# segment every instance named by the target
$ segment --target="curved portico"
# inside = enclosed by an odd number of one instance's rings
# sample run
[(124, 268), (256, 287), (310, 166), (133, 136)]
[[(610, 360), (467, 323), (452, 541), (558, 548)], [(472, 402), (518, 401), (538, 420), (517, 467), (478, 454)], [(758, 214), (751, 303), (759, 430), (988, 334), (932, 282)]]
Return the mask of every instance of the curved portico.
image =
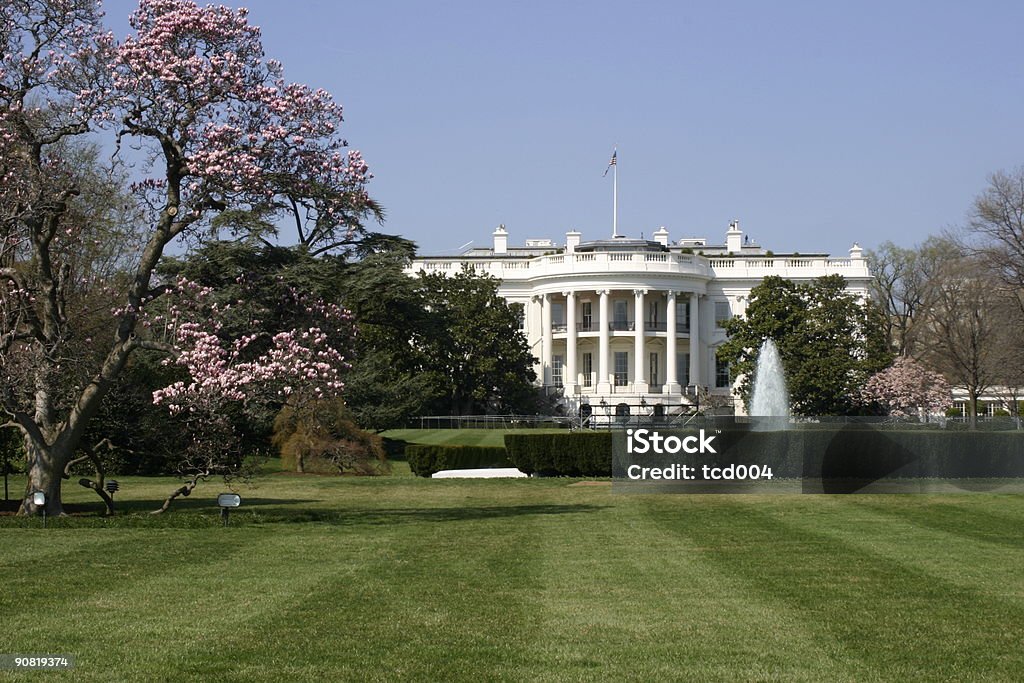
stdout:
[(533, 294), (529, 302), (535, 310), (526, 317), (528, 321), (540, 321), (539, 334), (527, 334), (532, 338), (539, 337), (541, 365), (545, 386), (562, 387), (566, 396), (608, 398), (612, 396), (640, 398), (645, 395), (682, 396), (684, 386), (705, 384), (701, 367), (701, 346), (707, 342), (702, 338), (700, 300), (704, 293), (704, 282), (693, 281), (674, 284), (607, 283)]

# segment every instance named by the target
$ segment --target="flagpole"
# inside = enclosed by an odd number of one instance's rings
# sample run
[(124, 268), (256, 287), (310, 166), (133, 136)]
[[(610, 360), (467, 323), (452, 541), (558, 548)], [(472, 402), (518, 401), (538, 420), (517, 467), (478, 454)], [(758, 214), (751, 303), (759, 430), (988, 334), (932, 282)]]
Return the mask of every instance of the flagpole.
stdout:
[(613, 238), (617, 237), (617, 163), (613, 166)]
[(613, 149), (613, 154), (607, 167), (602, 177), (606, 177), (609, 169), (613, 171), (613, 238), (618, 237), (617, 228), (617, 216), (618, 212), (617, 207), (617, 146)]

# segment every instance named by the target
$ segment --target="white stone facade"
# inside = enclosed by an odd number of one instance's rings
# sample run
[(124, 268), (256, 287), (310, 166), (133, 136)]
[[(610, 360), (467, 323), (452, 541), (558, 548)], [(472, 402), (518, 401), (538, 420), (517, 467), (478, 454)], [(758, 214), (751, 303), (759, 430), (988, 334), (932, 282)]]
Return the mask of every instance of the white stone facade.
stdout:
[(459, 255), (416, 258), (407, 271), (411, 276), (421, 271), (451, 273), (469, 268), (501, 279), (499, 293), (510, 302), (523, 305), (523, 328), (537, 364), (538, 382), (551, 391), (561, 392), (566, 408), (575, 414), (583, 405), (596, 416), (611, 415), (625, 403), (631, 415), (690, 412), (696, 400), (729, 403), (735, 379), (716, 358), (716, 348), (727, 339), (721, 324), (726, 318), (744, 314), (749, 293), (765, 276), (774, 275), (802, 283), (832, 273), (845, 277), (849, 291), (867, 298), (870, 274), (860, 248), (855, 243), (847, 258), (830, 258), (825, 254), (775, 254), (745, 240), (736, 220), (728, 228), (725, 245), (709, 245), (704, 238), (684, 238), (673, 243), (664, 227), (655, 232), (652, 240), (619, 238), (584, 242), (580, 233), (571, 230), (561, 246), (549, 240), (527, 240), (525, 247), (510, 247), (504, 225), (493, 233), (493, 247), (471, 249)]

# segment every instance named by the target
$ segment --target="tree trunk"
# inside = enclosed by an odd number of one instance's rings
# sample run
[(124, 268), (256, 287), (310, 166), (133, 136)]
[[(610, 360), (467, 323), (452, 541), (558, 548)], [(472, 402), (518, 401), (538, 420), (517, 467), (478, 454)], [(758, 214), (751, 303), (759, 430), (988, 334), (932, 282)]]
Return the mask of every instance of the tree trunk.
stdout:
[(46, 515), (55, 516), (64, 515), (61, 497), (62, 474), (66, 460), (65, 454), (58, 448), (41, 446), (27, 434), (24, 438), (24, 446), (27, 457), (28, 469), (25, 493), (19, 513), (23, 515), (36, 515), (42, 513), (42, 508), (35, 505), (32, 498), (34, 492), (41, 491), (46, 495)]
[(977, 420), (978, 394), (971, 390), (969, 393), (968, 418), (968, 426), (969, 430), (977, 430)]

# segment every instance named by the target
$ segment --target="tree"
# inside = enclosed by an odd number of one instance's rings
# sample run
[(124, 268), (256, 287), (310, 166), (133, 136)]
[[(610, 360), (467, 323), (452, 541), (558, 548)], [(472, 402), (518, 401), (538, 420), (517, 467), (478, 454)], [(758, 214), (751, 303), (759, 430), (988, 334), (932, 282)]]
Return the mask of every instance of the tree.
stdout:
[(353, 421), (343, 401), (339, 400), (314, 401), (297, 409), (289, 405), (284, 407), (274, 421), (274, 442), (280, 451), (283, 464), (294, 468), (298, 473), (306, 472), (309, 466), (324, 463), (341, 473), (350, 472), (365, 475), (383, 474), (389, 470), (381, 437), (362, 430)]
[(912, 416), (922, 411), (926, 414), (940, 413), (952, 405), (950, 386), (941, 374), (930, 371), (910, 358), (898, 357), (890, 367), (876, 373), (869, 378), (861, 393), (861, 398), (870, 405), (879, 406), (886, 414), (896, 416)]
[(940, 237), (928, 239), (922, 244), (912, 248), (902, 248), (887, 240), (877, 249), (867, 253), (873, 276), (871, 287), (873, 299), (886, 314), (883, 319), (883, 327), (888, 348), (901, 356), (913, 356), (916, 351), (916, 337), (919, 315), (928, 297), (935, 275), (945, 262), (962, 256), (962, 249), (950, 239)]
[(974, 252), (981, 260), (1012, 292), (1019, 307), (1024, 311), (1024, 165), (1010, 171), (998, 171), (990, 176), (988, 186), (975, 200), (967, 227), (968, 235), (975, 238)]
[[(198, 6), (189, 0), (142, 0), (130, 21), (134, 34), (117, 43), (101, 28), (98, 4), (91, 0), (18, 0), (0, 6), (0, 274), (4, 288), (0, 318), (0, 365), (4, 379), (3, 409), (23, 436), (29, 475), (22, 512), (36, 513), (29, 492), (44, 491), (49, 514), (61, 514), (60, 475), (74, 456), (94, 416), (135, 349), (175, 350), (138, 334), (141, 311), (169, 289), (152, 279), (167, 244), (219, 225), (213, 219), (233, 210), (272, 219), (281, 212), (313, 221), (306, 242), (332, 248), (356, 237), (365, 217), (378, 215), (364, 188), (370, 173), (358, 152), (348, 152), (338, 130), (342, 110), (325, 91), (285, 82), (279, 62), (265, 60), (258, 29), (247, 23), (245, 10)], [(74, 139), (102, 127), (146, 154), (148, 175), (132, 186), (134, 203), (142, 215), (141, 246), (123, 278), (107, 284), (120, 301), (110, 315), (107, 341), (95, 340), (91, 356), (99, 357), (82, 386), (66, 382), (66, 359), (81, 356), (70, 294), (78, 277), (68, 253), (81, 254), (87, 226), (76, 220), (75, 208), (83, 189), (65, 152)]]
[[(175, 491), (158, 512), (163, 512), (180, 491), (183, 496), (205, 478), (217, 473), (231, 478), (241, 472), (245, 457), (236, 427), (239, 421), (230, 408), (240, 406), (245, 413), (272, 414), (287, 402), (301, 414), (314, 414), (307, 406), (340, 403), (343, 372), (349, 367), (342, 350), (351, 334), (350, 316), (343, 308), (291, 291), (282, 297), (281, 305), (294, 311), (289, 321), (296, 326), (269, 334), (258, 329), (237, 337), (223, 334), (225, 327), (221, 319), (230, 307), (207, 301), (212, 290), (181, 278), (155, 316), (143, 311), (143, 324), (159, 338), (162, 332), (173, 355), (165, 361), (187, 370), (186, 377), (152, 393), (154, 403), (166, 406), (172, 416), (183, 416), (193, 442), (178, 465), (180, 474), (191, 477), (189, 489)], [(235, 303), (246, 308), (244, 299)]]
[(536, 401), (537, 390), (533, 385), (536, 375), (533, 369), (536, 359), (531, 355), (525, 336), (520, 330), (517, 311), (498, 294), (498, 281), (490, 276), (464, 271), (450, 276), (421, 272), (416, 282), (427, 309), (435, 321), (437, 334), (427, 340), (423, 352), (442, 383), (444, 400), (437, 411), (461, 414), (515, 412)]
[(376, 431), (403, 426), (410, 417), (429, 413), (446, 397), (444, 371), (435, 365), (425, 350), (438, 346), (432, 342), (446, 335), (443, 323), (428, 309), (420, 283), (403, 272), (414, 254), (414, 244), (392, 243), (389, 249), (381, 250), (345, 264), (341, 277), (342, 287), (341, 300), (353, 313), (359, 327), (352, 370), (347, 375), (346, 402), (357, 424)]
[(728, 339), (718, 350), (719, 356), (727, 361), (741, 377), (738, 389), (745, 402), (749, 402), (758, 353), (765, 339), (773, 339), (778, 349), (783, 364), (793, 412), (806, 415), (839, 415), (859, 412), (859, 390), (868, 376), (887, 365), (891, 357), (887, 350), (878, 309), (847, 292), (841, 276), (825, 276), (805, 285), (797, 284), (779, 277), (768, 277), (752, 290), (745, 317), (731, 319), (727, 324)]
[(1019, 352), (1019, 332), (1013, 329), (1019, 320), (1017, 304), (983, 262), (975, 258), (965, 257), (946, 264), (936, 276), (931, 287), (922, 322), (921, 348), (923, 361), (943, 374), (953, 383), (966, 389), (969, 402), (968, 416), (971, 428), (976, 428), (978, 397), (988, 388), (997, 383), (1007, 365), (1007, 355)]

